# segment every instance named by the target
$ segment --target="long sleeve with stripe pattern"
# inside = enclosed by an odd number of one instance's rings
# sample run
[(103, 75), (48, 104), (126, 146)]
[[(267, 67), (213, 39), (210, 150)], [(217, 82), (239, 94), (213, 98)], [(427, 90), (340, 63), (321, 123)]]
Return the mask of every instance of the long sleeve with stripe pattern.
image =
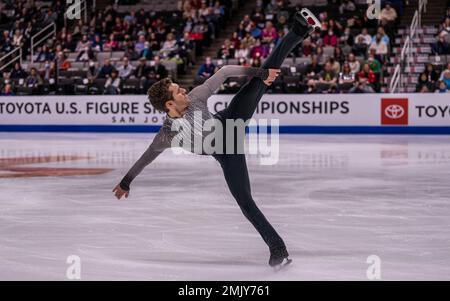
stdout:
[(200, 99), (205, 101), (224, 83), (227, 78), (232, 77), (244, 76), (253, 77), (258, 77), (262, 79), (262, 80), (266, 80), (269, 74), (269, 70), (267, 69), (250, 67), (235, 65), (226, 65), (220, 69), (213, 75), (208, 79), (201, 85), (193, 89), (188, 95), (191, 99), (192, 98)]
[(162, 127), (150, 145), (147, 149), (135, 163), (121, 181), (119, 185), (124, 190), (129, 191), (131, 183), (137, 175), (141, 173), (144, 168), (154, 160), (155, 160), (158, 155), (162, 153), (165, 149), (170, 147), (170, 142)]

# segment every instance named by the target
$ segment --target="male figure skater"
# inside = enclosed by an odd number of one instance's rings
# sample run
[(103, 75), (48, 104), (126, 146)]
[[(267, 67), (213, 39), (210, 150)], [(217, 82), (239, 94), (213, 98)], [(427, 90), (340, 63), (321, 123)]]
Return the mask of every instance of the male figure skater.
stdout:
[[(211, 118), (223, 124), (223, 146), (225, 150), (227, 141), (226, 136), (231, 133), (226, 133), (225, 120), (231, 120), (242, 119), (247, 122), (253, 115), (259, 102), (266, 90), (267, 86), (271, 85), (279, 74), (282, 63), (295, 46), (301, 42), (314, 30), (310, 19), (306, 20), (300, 11), (295, 14), (291, 30), (283, 39), (281, 43), (275, 48), (260, 68), (255, 68), (239, 66), (224, 66), (203, 84), (193, 89), (189, 94), (168, 78), (161, 80), (153, 85), (148, 92), (149, 100), (156, 109), (167, 112), (167, 116), (160, 130), (149, 147), (131, 168), (122, 180), (113, 190), (118, 200), (123, 196), (128, 197), (131, 183), (136, 176), (164, 150), (171, 147), (172, 139), (177, 135), (177, 131), (173, 131), (172, 127), (175, 122), (181, 121), (195, 127), (195, 123), (199, 123), (198, 117), (202, 116), (200, 123)], [(252, 198), (248, 173), (244, 153), (231, 153), (223, 152), (210, 154), (220, 163), (228, 186), (246, 218), (251, 222), (268, 246), (270, 253), (269, 265), (274, 267), (284, 265), (291, 262), (285, 243), (259, 209)], [(227, 108), (213, 115), (208, 111), (207, 100), (220, 86), (227, 78), (233, 76), (248, 76), (253, 78), (243, 86), (233, 98)], [(195, 136), (192, 141), (199, 138), (204, 139), (210, 132), (203, 130), (189, 135)], [(190, 151), (199, 154), (206, 154), (203, 149), (198, 150), (195, 146), (190, 145)], [(233, 138), (233, 143), (242, 145), (243, 141), (235, 141), (239, 138)]]

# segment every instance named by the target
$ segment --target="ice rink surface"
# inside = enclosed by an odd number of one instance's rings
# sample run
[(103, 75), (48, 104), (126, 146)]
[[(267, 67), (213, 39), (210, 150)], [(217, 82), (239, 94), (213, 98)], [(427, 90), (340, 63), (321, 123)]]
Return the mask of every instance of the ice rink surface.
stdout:
[(112, 190), (153, 139), (154, 134), (74, 133), (0, 133), (0, 280), (66, 280), (67, 259), (71, 254), (81, 257), (81, 280), (367, 280), (368, 258), (372, 254), (380, 258), (381, 280), (450, 280), (450, 202), (449, 198), (450, 152), (450, 136), (280, 135), (280, 159), (276, 165), (262, 166), (257, 156), (247, 156), (253, 195), (260, 208), (285, 240), (293, 261), (290, 269), (274, 272), (267, 264), (269, 252), (259, 235), (244, 217), (228, 190), (217, 161), (210, 157), (187, 155), (175, 155), (168, 149), (140, 174), (132, 184), (130, 198), (120, 201), (114, 198)]

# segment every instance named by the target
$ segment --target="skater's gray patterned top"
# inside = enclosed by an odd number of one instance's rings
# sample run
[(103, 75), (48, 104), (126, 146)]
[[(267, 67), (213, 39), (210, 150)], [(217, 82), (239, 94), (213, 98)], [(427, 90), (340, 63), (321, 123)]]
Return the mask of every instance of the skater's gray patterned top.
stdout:
[[(220, 86), (228, 77), (238, 76), (259, 77), (264, 80), (267, 78), (269, 73), (267, 69), (228, 65), (223, 67), (201, 85), (193, 89), (187, 96), (190, 102), (186, 112), (181, 118), (173, 118), (167, 115), (161, 128), (147, 149), (131, 168), (120, 183), (121, 188), (125, 190), (130, 190), (129, 186), (135, 177), (162, 152), (167, 148), (171, 148), (172, 139), (176, 136), (183, 140), (183, 148), (197, 154), (203, 154), (203, 149), (198, 149), (197, 145), (203, 145), (198, 143), (187, 145), (186, 141), (203, 141), (211, 131), (196, 131), (196, 129), (203, 129), (202, 125), (205, 120), (213, 119), (207, 107), (207, 100)], [(183, 131), (183, 126), (192, 129), (194, 131)], [(187, 138), (187, 132), (192, 136)], [(181, 130), (174, 130), (177, 128)]]

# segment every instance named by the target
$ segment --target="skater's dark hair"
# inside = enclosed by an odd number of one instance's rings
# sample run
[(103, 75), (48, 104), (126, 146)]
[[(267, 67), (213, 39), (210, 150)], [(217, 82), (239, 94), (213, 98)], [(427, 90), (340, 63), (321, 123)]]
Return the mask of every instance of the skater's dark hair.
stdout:
[(148, 99), (155, 109), (161, 112), (168, 112), (168, 110), (165, 105), (167, 101), (171, 100), (173, 98), (171, 93), (169, 90), (169, 85), (173, 83), (172, 82), (170, 78), (165, 78), (155, 83), (149, 88), (148, 93)]

